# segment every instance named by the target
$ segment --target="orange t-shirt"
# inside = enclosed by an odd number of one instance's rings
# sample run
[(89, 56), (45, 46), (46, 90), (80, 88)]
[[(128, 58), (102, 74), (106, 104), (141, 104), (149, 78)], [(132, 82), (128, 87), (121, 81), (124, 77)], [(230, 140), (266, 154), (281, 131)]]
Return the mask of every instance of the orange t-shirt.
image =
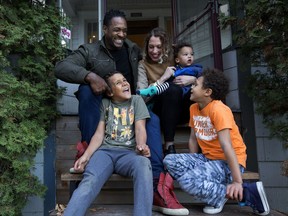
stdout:
[(246, 146), (244, 142), (237, 126), (234, 119), (231, 109), (219, 100), (214, 100), (201, 110), (200, 111), (197, 103), (191, 105), (190, 110), (190, 119), (189, 126), (193, 128), (195, 132), (198, 143), (201, 149), (203, 154), (209, 159), (216, 160), (226, 160), (224, 153), (222, 149), (219, 141), (217, 132), (218, 132), (224, 129), (230, 129), (230, 135), (233, 148), (237, 157), (238, 163), (245, 167), (246, 167), (246, 161), (247, 157), (246, 152)]

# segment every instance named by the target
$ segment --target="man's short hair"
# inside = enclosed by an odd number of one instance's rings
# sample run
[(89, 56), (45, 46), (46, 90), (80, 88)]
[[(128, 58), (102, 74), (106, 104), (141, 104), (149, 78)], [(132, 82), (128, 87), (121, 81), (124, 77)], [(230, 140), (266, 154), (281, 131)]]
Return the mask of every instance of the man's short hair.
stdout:
[(125, 13), (119, 10), (112, 9), (107, 12), (105, 14), (103, 22), (103, 25), (108, 26), (112, 23), (111, 22), (112, 18), (116, 17), (120, 17), (126, 20), (126, 17)]

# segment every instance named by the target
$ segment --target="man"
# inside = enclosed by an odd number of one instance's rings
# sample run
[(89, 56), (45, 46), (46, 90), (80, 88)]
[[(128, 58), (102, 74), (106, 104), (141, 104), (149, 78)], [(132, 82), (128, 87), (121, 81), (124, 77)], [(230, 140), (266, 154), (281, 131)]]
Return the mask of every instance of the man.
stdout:
[[(127, 24), (125, 14), (118, 10), (110, 10), (105, 14), (103, 22), (103, 29), (104, 35), (102, 39), (94, 44), (86, 44), (82, 45), (75, 51), (65, 59), (56, 64), (55, 71), (56, 77), (66, 82), (81, 84), (76, 95), (79, 102), (79, 125), (82, 137), (80, 145), (76, 146), (83, 152), (77, 154), (78, 158), (84, 153), (84, 149), (87, 147), (84, 143), (89, 143), (98, 125), (100, 118), (100, 107), (103, 93), (107, 92), (109, 95), (109, 90), (107, 85), (103, 78), (107, 74), (112, 71), (116, 70), (122, 73), (126, 79), (130, 84), (132, 94), (135, 94), (136, 85), (138, 77), (138, 62), (142, 59), (141, 51), (136, 44), (127, 39)], [(150, 112), (150, 119), (146, 121), (147, 143), (150, 149), (151, 155), (150, 159), (152, 167), (153, 175), (154, 191), (161, 189), (159, 193), (163, 195), (160, 202), (155, 203), (160, 211), (168, 210), (169, 215), (188, 215), (188, 210), (181, 205), (174, 196), (171, 181), (172, 178), (164, 178), (164, 171), (162, 151), (162, 143), (159, 119), (156, 115)]]

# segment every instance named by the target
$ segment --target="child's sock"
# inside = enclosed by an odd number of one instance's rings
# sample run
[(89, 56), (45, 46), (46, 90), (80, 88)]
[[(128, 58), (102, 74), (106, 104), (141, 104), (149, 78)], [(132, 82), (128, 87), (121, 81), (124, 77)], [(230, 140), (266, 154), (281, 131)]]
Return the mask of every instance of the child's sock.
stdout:
[(162, 93), (168, 89), (169, 85), (170, 84), (166, 82), (164, 83), (159, 85), (153, 86), (151, 86), (145, 89), (137, 90), (137, 92), (136, 93), (143, 96), (147, 96), (150, 97), (154, 95), (158, 95)]

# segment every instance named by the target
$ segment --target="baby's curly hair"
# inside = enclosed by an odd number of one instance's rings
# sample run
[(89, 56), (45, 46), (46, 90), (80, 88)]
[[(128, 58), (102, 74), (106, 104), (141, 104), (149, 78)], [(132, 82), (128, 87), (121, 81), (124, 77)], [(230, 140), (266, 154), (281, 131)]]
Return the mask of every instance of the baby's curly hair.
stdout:
[(201, 86), (205, 89), (210, 88), (212, 91), (211, 98), (214, 100), (224, 100), (226, 96), (229, 91), (229, 81), (226, 77), (223, 72), (217, 69), (212, 69), (208, 68), (204, 70), (202, 74), (203, 78), (203, 86)]
[(178, 54), (183, 47), (190, 47), (193, 51), (193, 48), (191, 44), (185, 41), (181, 41), (183, 40), (180, 41), (176, 44), (172, 45), (173, 50), (173, 54), (174, 60), (178, 57)]

